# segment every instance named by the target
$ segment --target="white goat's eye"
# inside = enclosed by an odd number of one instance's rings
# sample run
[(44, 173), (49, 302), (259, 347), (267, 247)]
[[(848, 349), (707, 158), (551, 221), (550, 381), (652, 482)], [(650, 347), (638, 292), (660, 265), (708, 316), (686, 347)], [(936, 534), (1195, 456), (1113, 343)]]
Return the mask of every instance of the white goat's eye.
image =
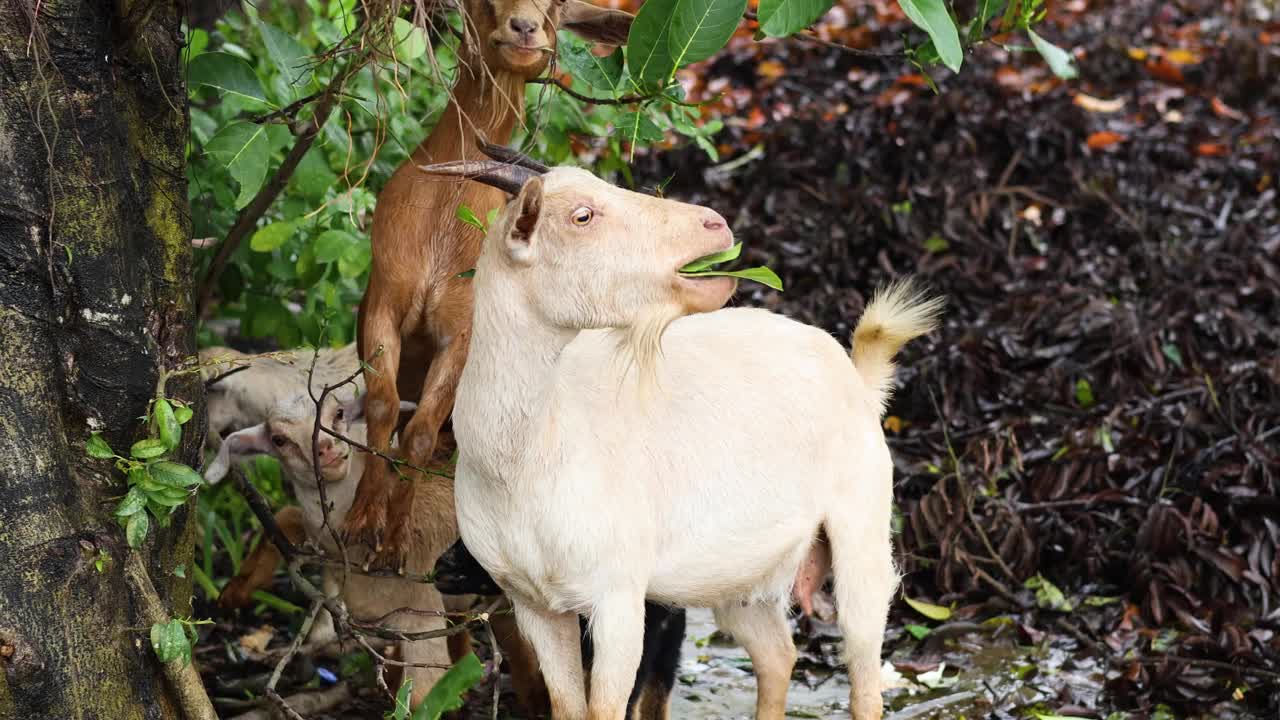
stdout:
[(343, 408), (339, 407), (336, 411), (335, 416), (335, 420), (342, 420), (344, 417), (344, 412)]
[(272, 437), (273, 444), (277, 447), (283, 447), (287, 443), (287, 439), (281, 435), (276, 435)]
[(585, 207), (581, 207), (574, 211), (571, 217), (572, 222), (578, 226), (584, 226), (590, 223), (594, 216), (594, 212), (591, 208)]

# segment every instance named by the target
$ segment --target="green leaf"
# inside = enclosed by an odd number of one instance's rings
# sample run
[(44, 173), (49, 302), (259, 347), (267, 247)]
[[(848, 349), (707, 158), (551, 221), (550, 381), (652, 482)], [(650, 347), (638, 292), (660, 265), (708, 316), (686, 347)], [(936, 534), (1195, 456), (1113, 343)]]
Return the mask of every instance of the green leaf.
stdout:
[(177, 577), (182, 578), (186, 578), (186, 567), (184, 563), (179, 563), (173, 570), (173, 574)]
[(424, 54), (427, 48), (427, 41), (422, 29), (408, 21), (401, 18), (396, 18), (394, 24), (394, 34), (395, 40), (394, 53), (397, 59), (402, 62), (416, 59)]
[(1171, 361), (1177, 368), (1182, 369), (1184, 366), (1184, 361), (1179, 348), (1176, 344), (1170, 343), (1165, 343), (1161, 346), (1161, 350), (1165, 357)]
[(939, 234), (935, 233), (925, 240), (924, 246), (927, 251), (934, 254), (945, 252), (949, 249), (949, 242)]
[(1087, 409), (1094, 405), (1095, 399), (1090, 383), (1087, 379), (1081, 378), (1076, 382), (1075, 389), (1075, 397), (1078, 403), (1082, 408)]
[(115, 456), (114, 452), (103, 438), (97, 432), (93, 432), (85, 444), (87, 454), (94, 458), (101, 459), (108, 459)]
[(321, 234), (316, 240), (314, 245), (316, 262), (327, 263), (336, 261), (346, 253), (349, 247), (358, 242), (355, 237), (343, 230), (328, 230)]
[(911, 598), (904, 595), (904, 599), (908, 605), (924, 616), (935, 621), (944, 622), (951, 618), (952, 612), (950, 608), (928, 603)]
[(1058, 587), (1038, 573), (1024, 582), (1024, 587), (1035, 591), (1037, 604), (1040, 608), (1063, 612), (1070, 612), (1075, 608)]
[(975, 16), (969, 29), (968, 39), (971, 44), (982, 39), (984, 31), (990, 20), (1000, 14), (1005, 7), (1007, 0), (979, 0)]
[(768, 37), (786, 37), (810, 25), (828, 11), (834, 2), (828, 0), (761, 0), (758, 9), (758, 18), (761, 32)]
[(209, 39), (207, 31), (197, 28), (192, 30), (188, 33), (186, 53), (187, 57), (193, 58), (198, 55), (204, 52), (208, 45)]
[(255, 252), (270, 252), (282, 246), (293, 234), (295, 230), (294, 223), (287, 221), (277, 221), (262, 227), (255, 231), (250, 240), (250, 248)]
[(260, 21), (257, 24), (269, 57), (291, 90), (294, 98), (298, 97), (311, 79), (312, 73), (310, 68), (309, 53), (293, 36), (270, 24)]
[(775, 290), (782, 291), (783, 287), (781, 279), (769, 267), (762, 267), (749, 268), (741, 270), (729, 271), (709, 270), (692, 273), (680, 272), (683, 277), (726, 276), (749, 280), (765, 285)]
[(149, 520), (147, 512), (137, 512), (128, 516), (126, 523), (126, 537), (129, 547), (134, 548), (139, 548), (145, 540), (149, 529)]
[(679, 0), (670, 26), (668, 36), (669, 49), (677, 68), (707, 59), (724, 47), (738, 25), (746, 8), (746, 0)]
[(456, 218), (466, 224), (474, 227), (483, 232), (487, 232), (485, 224), (479, 218), (472, 209), (464, 204), (460, 204), (457, 208), (456, 213)]
[(171, 405), (165, 398), (158, 398), (153, 405), (152, 412), (152, 420), (158, 438), (164, 445), (167, 450), (171, 451), (177, 447), (181, 440), (182, 432)]
[(922, 640), (932, 632), (930, 628), (924, 626), (912, 624), (907, 624), (903, 628), (917, 640)]
[(362, 275), (369, 267), (371, 263), (371, 249), (367, 244), (358, 242), (349, 246), (342, 256), (338, 260), (338, 268), (341, 275), (347, 278), (356, 278)]
[(483, 666), (474, 653), (470, 653), (458, 661), (437, 681), (416, 711), (412, 714), (412, 720), (438, 720), (445, 713), (462, 707), (462, 696), (479, 682), (483, 676)]
[(140, 487), (131, 487), (114, 512), (117, 517), (128, 517), (143, 510), (146, 505), (146, 497)]
[(193, 416), (193, 410), (189, 407), (185, 405), (179, 405), (174, 408), (174, 413), (179, 425), (185, 425)]
[(1124, 596), (1097, 596), (1091, 595), (1084, 598), (1084, 604), (1093, 607), (1101, 607), (1121, 601)]
[(155, 458), (164, 454), (168, 449), (164, 442), (157, 438), (147, 438), (134, 443), (131, 449), (131, 457), (144, 460)]
[(201, 85), (212, 87), (226, 93), (263, 102), (267, 100), (261, 84), (252, 67), (245, 60), (224, 52), (202, 53), (193, 58), (188, 65), (187, 79), (189, 87), (195, 87)]
[(166, 663), (181, 659), (184, 664), (190, 661), (191, 653), (190, 641), (181, 621), (174, 619), (166, 623), (157, 623), (152, 625), (150, 633), (151, 644), (157, 657), (161, 662)]
[(963, 51), (960, 43), (957, 29), (949, 13), (943, 0), (899, 0), (899, 5), (910, 20), (928, 34), (944, 64), (954, 72), (959, 72), (963, 59)]
[(1029, 28), (1026, 30), (1035, 48), (1045, 60), (1055, 75), (1065, 79), (1072, 79), (1077, 77), (1078, 73), (1073, 62), (1073, 58), (1071, 54), (1046, 40)]
[(622, 87), (624, 64), (623, 50), (618, 49), (602, 59), (591, 52), (591, 46), (572, 33), (559, 31), (558, 52), (559, 62), (573, 77), (595, 88), (606, 90), (612, 95), (618, 95)]
[(290, 185), (308, 199), (314, 201), (322, 200), (327, 192), (337, 181), (337, 177), (332, 170), (322, 148), (313, 146), (303, 157), (299, 163), (293, 176), (290, 180)]
[(738, 242), (731, 248), (708, 255), (688, 263), (679, 269), (680, 273), (696, 272), (708, 269), (718, 264), (731, 261), (739, 257), (742, 247), (742, 242)]
[(412, 679), (405, 679), (396, 695), (394, 708), (390, 716), (390, 720), (408, 720), (411, 708), (410, 701), (413, 685)]
[(642, 88), (655, 89), (664, 86), (677, 68), (670, 50), (669, 30), (680, 0), (646, 0), (641, 6), (630, 28), (627, 43), (627, 61), (634, 78), (638, 79)]
[(236, 209), (244, 208), (264, 183), (268, 167), (270, 150), (264, 126), (242, 121), (229, 124), (214, 136), (205, 147), (206, 152), (225, 166), (240, 186), (240, 192), (236, 199)]
[(645, 113), (637, 111), (627, 113), (618, 118), (614, 122), (615, 127), (622, 135), (624, 139), (633, 144), (660, 142), (663, 138), (663, 133)]
[(148, 470), (151, 477), (164, 485), (180, 488), (186, 488), (200, 485), (203, 481), (200, 475), (191, 468), (184, 464), (168, 461), (163, 461), (150, 464)]

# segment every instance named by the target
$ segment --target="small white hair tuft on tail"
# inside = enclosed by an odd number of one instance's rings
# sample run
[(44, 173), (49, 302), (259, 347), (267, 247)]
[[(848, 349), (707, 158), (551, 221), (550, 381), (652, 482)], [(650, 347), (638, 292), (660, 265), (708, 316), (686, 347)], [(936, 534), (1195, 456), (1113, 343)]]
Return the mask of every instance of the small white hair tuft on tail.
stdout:
[(893, 358), (906, 343), (933, 330), (945, 305), (945, 299), (941, 297), (930, 297), (910, 277), (893, 283), (878, 290), (864, 312), (856, 327), (852, 337), (852, 359), (859, 374), (876, 394), (883, 415), (892, 390), (895, 367)]

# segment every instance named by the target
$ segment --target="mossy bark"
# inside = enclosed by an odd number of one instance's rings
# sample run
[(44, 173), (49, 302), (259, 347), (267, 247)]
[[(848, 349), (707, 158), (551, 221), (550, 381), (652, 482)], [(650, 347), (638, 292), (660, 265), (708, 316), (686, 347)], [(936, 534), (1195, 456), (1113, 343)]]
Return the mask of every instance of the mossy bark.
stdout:
[[(83, 444), (94, 429), (119, 451), (144, 432), (138, 421), (155, 393), (159, 371), (194, 353), (190, 234), (185, 175), (186, 115), (178, 4), (164, 0), (0, 0), (0, 328), (0, 720), (48, 718), (181, 718), (185, 714), (150, 647), (142, 606), (124, 572), (129, 551), (111, 511), (125, 484), (108, 462), (88, 459)], [(190, 584), (172, 571), (191, 560), (194, 522), (190, 508), (180, 508), (167, 527), (154, 529), (142, 551), (143, 565), (166, 613), (183, 618), (190, 614)], [(186, 431), (179, 459), (197, 465), (204, 413), (199, 409)], [(202, 403), (201, 384), (186, 376), (169, 381), (168, 395)]]

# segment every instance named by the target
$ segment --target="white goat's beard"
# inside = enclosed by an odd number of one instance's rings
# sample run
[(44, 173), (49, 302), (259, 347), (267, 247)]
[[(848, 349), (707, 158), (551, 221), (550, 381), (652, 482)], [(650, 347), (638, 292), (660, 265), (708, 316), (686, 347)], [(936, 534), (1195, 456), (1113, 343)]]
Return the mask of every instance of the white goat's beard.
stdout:
[(662, 353), (662, 338), (669, 325), (684, 314), (677, 306), (664, 304), (645, 308), (630, 326), (618, 329), (618, 344), (615, 359), (623, 365), (618, 375), (620, 385), (624, 382), (631, 369), (637, 370), (640, 390), (645, 390), (657, 386), (657, 369)]

